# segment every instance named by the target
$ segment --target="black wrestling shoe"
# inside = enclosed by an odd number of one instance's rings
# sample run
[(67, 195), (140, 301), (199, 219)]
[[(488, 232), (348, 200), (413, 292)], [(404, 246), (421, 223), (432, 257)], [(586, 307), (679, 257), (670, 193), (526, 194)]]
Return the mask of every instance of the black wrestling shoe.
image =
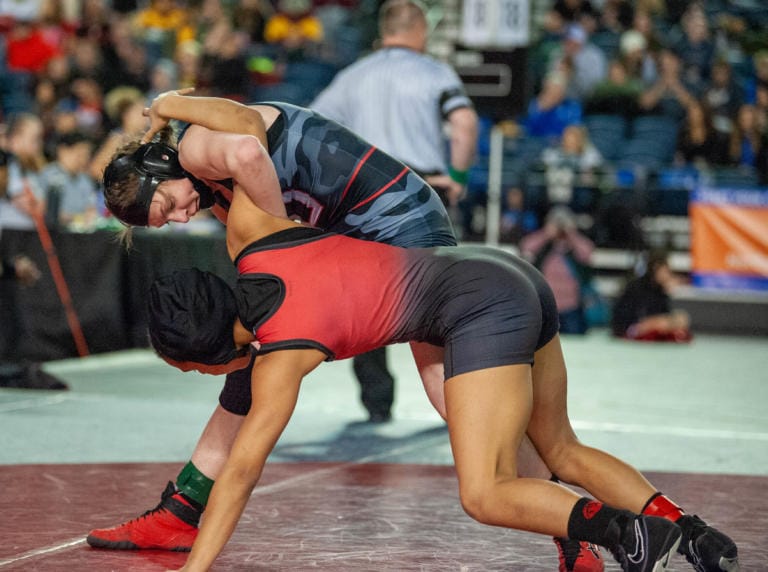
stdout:
[(616, 559), (621, 564), (623, 572), (665, 572), (670, 559), (675, 552), (681, 540), (682, 532), (676, 524), (664, 518), (639, 515), (627, 522), (617, 545), (609, 548)]
[(738, 559), (737, 547), (731, 538), (708, 525), (696, 515), (684, 515), (675, 522), (681, 528), (683, 535), (678, 549), (679, 553), (684, 555), (697, 572), (736, 572), (740, 570)]

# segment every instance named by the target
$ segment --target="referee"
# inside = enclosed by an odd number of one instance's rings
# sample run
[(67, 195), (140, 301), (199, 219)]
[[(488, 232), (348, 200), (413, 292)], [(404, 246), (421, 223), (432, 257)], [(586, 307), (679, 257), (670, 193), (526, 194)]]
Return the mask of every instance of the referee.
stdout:
[[(382, 150), (403, 162), (425, 178), (441, 195), (446, 205), (456, 205), (466, 185), (468, 168), (473, 164), (477, 141), (477, 115), (458, 75), (450, 66), (425, 54), (428, 37), (427, 19), (421, 6), (413, 0), (389, 0), (382, 5), (379, 15), (380, 48), (341, 71), (324, 91), (320, 93), (310, 107), (324, 115), (348, 127)], [(450, 135), (448, 142), (444, 135), (446, 122)], [(450, 150), (446, 154), (446, 142)]]
[[(473, 161), (477, 142), (477, 115), (459, 77), (451, 67), (425, 54), (428, 36), (428, 25), (424, 9), (414, 0), (389, 0), (381, 6), (379, 13), (379, 49), (339, 72), (329, 86), (319, 94), (310, 107), (329, 118), (343, 124), (383, 151), (405, 163), (425, 179), (436, 190), (447, 207), (455, 207), (464, 191), (468, 170)], [(385, 349), (381, 348), (354, 358), (353, 364), (355, 373), (361, 386), (361, 399), (369, 414), (370, 422), (389, 421), (394, 398), (394, 379), (387, 367)], [(444, 135), (446, 122), (450, 133), (448, 142)]]

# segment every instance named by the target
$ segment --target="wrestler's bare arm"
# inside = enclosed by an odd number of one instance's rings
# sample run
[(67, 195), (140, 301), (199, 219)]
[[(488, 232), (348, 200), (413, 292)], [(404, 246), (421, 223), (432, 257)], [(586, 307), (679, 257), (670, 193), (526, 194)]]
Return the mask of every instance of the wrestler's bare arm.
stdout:
[(176, 91), (166, 92), (156, 97), (149, 108), (143, 113), (150, 118), (150, 127), (142, 141), (147, 142), (172, 119), (174, 119), (201, 126), (211, 130), (256, 136), (263, 145), (267, 147), (266, 127), (264, 119), (256, 109), (225, 98), (209, 97), (192, 97), (187, 95), (193, 90), (188, 89)]
[(222, 473), (216, 480), (201, 528), (187, 563), (182, 570), (189, 571), (208, 570), (231, 536), (254, 488), (260, 477), (266, 460), (291, 417), (296, 403), (302, 378), (326, 359), (326, 355), (316, 349), (275, 351), (257, 358), (252, 371), (252, 406), (238, 434)]
[(280, 186), (274, 166), (266, 150), (256, 137), (210, 130), (197, 125), (191, 125), (180, 144), (179, 151), (179, 159), (184, 169), (200, 179), (216, 180), (232, 178), (236, 184), (240, 185), (255, 204), (272, 215), (287, 218)]

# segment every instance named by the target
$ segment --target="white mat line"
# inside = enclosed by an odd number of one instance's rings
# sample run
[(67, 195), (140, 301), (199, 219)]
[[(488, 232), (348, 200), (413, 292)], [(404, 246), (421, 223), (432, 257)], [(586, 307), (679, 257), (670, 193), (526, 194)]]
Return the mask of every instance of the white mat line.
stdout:
[(51, 396), (36, 398), (31, 398), (17, 401), (13, 401), (4, 403), (0, 403), (0, 413), (19, 411), (50, 405), (56, 405), (66, 401), (74, 399), (74, 395), (64, 393)]
[(6, 559), (0, 560), (0, 567), (18, 563), (18, 562), (47, 554), (64, 550), (78, 546), (86, 542), (85, 538), (82, 537), (74, 539), (57, 544), (29, 551)]

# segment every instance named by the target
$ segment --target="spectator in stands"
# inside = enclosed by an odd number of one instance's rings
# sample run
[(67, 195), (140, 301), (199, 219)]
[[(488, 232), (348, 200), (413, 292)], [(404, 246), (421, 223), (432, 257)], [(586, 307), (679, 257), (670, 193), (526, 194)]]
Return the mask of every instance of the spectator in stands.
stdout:
[(647, 38), (640, 32), (633, 29), (623, 33), (620, 39), (620, 57), (626, 69), (629, 76), (645, 85), (653, 83), (657, 78), (657, 73), (656, 62), (653, 56), (653, 52), (649, 48)]
[(744, 103), (757, 103), (757, 89), (761, 86), (768, 86), (768, 49), (761, 49), (754, 53), (752, 60), (754, 70), (754, 74), (747, 82), (745, 88), (745, 98)]
[(682, 19), (681, 24), (683, 34), (681, 38), (672, 45), (672, 49), (677, 53), (681, 61), (681, 73), (686, 85), (697, 96), (701, 95), (709, 81), (712, 66), (714, 59), (714, 44), (710, 37), (708, 20), (703, 8), (698, 2), (691, 2)]
[(77, 125), (77, 129), (83, 131), (93, 138), (103, 136), (103, 95), (101, 86), (95, 79), (89, 78), (76, 78), (71, 85), (71, 96), (68, 98), (74, 111)]
[(707, 106), (693, 97), (687, 108), (687, 116), (680, 129), (676, 146), (675, 163), (694, 167), (705, 170), (713, 167), (727, 165), (729, 161), (729, 135), (714, 128), (712, 117)]
[(159, 59), (164, 57), (168, 58), (173, 56), (177, 46), (184, 42), (195, 38), (195, 29), (190, 20), (190, 12), (175, 0), (150, 0), (149, 5), (134, 15), (133, 24), (138, 31), (142, 41), (147, 50), (148, 62), (150, 67)]
[(757, 117), (757, 123), (760, 125), (763, 132), (768, 132), (768, 83), (758, 85), (756, 89), (755, 105), (755, 109)]
[(202, 47), (198, 41), (194, 40), (187, 40), (178, 45), (175, 54), (173, 61), (176, 63), (178, 71), (178, 79), (177, 83), (180, 88), (187, 88), (196, 87), (199, 83), (201, 72)]
[(289, 60), (299, 59), (307, 55), (315, 55), (323, 38), (323, 30), (322, 23), (313, 12), (313, 6), (311, 0), (278, 0), (276, 12), (268, 18), (264, 32), (264, 41), (280, 47), (285, 57)]
[(149, 73), (151, 69), (144, 43), (135, 37), (128, 17), (116, 17), (111, 20), (106, 41), (102, 45), (104, 56), (104, 73), (101, 83), (105, 92), (122, 85), (134, 86), (143, 91), (147, 90), (149, 86)]
[(212, 30), (205, 38), (204, 53), (201, 62), (202, 74), (205, 78), (205, 83), (210, 86), (209, 91), (211, 95), (230, 98), (243, 103), (247, 98), (250, 90), (250, 76), (247, 69), (246, 52), (248, 45), (248, 36), (243, 32), (235, 31), (227, 20), (226, 27), (217, 27), (215, 34)]
[(35, 224), (29, 214), (32, 207), (29, 196), (24, 194), (24, 189), (28, 188), (37, 199), (44, 203), (45, 197), (39, 175), (46, 162), (43, 152), (43, 125), (39, 118), (29, 113), (20, 113), (10, 118), (7, 131), (8, 151), (12, 154), (8, 164), (8, 183), (6, 199), (0, 202), (0, 228), (33, 229)]
[[(655, 20), (654, 14), (658, 15), (660, 8), (657, 6), (650, 6), (647, 1), (643, 7), (643, 2), (637, 2), (631, 24), (628, 28), (641, 34), (646, 42), (646, 48), (650, 54), (657, 54), (667, 42), (666, 36), (659, 32), (655, 24)], [(657, 2), (663, 4), (664, 0)]]
[(149, 88), (147, 89), (145, 100), (150, 103), (156, 97), (163, 93), (175, 90), (179, 88), (179, 67), (173, 60), (164, 58), (156, 62), (151, 71)]
[(71, 76), (74, 78), (85, 78), (100, 82), (104, 72), (103, 67), (103, 58), (99, 43), (95, 38), (75, 36), (70, 43), (69, 53), (71, 62)]
[(518, 244), (523, 237), (539, 228), (539, 222), (537, 214), (532, 210), (526, 208), (525, 203), (525, 197), (522, 189), (516, 186), (511, 186), (504, 193), (504, 200), (500, 225), (500, 234), (499, 238), (501, 242)]
[[(30, 287), (40, 279), (41, 273), (34, 261), (27, 256), (19, 254), (0, 260), (0, 388), (41, 389), (67, 389), (66, 384), (42, 371), (39, 364), (26, 363), (20, 359), (19, 345), (23, 335), (23, 324), (18, 313), (17, 286)], [(6, 151), (0, 149), (0, 203), (7, 200), (8, 166), (10, 157)], [(0, 239), (2, 239), (2, 227), (0, 223)]]
[(600, 12), (592, 4), (589, 0), (556, 0), (551, 9), (555, 18), (561, 22), (564, 27), (576, 24), (583, 26), (589, 33), (594, 32), (600, 17)]
[(580, 123), (582, 115), (582, 105), (580, 101), (568, 96), (569, 86), (573, 71), (570, 60), (564, 59), (558, 61), (556, 67), (547, 74), (543, 81), (542, 88), (537, 96), (530, 101), (526, 114), (522, 122), (526, 130), (527, 135), (534, 137), (559, 138), (567, 126)]
[(269, 0), (242, 0), (234, 7), (233, 20), (238, 23), (238, 28), (246, 33), (252, 43), (260, 44), (264, 42), (264, 32), (267, 20), (274, 10), (273, 6)]
[(568, 207), (558, 206), (551, 209), (546, 218), (544, 227), (524, 237), (520, 245), (522, 255), (542, 272), (553, 291), (557, 305), (560, 323), (560, 332), (566, 334), (585, 334), (588, 328), (582, 295), (582, 289), (591, 279), (591, 256), (595, 245), (577, 229), (574, 215)]
[(755, 106), (750, 104), (743, 104), (738, 111), (733, 131), (731, 135), (729, 152), (732, 163), (737, 166), (748, 169), (753, 169), (761, 182), (768, 180), (768, 135), (759, 122)]
[(60, 53), (54, 43), (46, 37), (40, 29), (37, 23), (38, 13), (33, 16), (17, 19), (7, 36), (6, 53), (6, 62), (9, 70), (19, 72), (26, 72), (34, 74), (42, 72), (50, 60)]
[(588, 34), (584, 28), (579, 25), (572, 25), (567, 28), (562, 43), (560, 58), (568, 60), (572, 63), (573, 74), (568, 86), (568, 97), (578, 100), (582, 100), (589, 95), (596, 84), (605, 78), (607, 71), (607, 58), (600, 48), (589, 42)]
[(102, 141), (99, 147), (94, 154), (89, 169), (90, 175), (95, 181), (100, 181), (103, 175), (103, 171), (117, 149), (141, 136), (145, 131), (148, 125), (148, 121), (143, 112), (147, 100), (140, 90), (126, 85), (114, 89), (106, 95), (104, 105), (106, 113), (113, 127)]
[(659, 55), (659, 74), (658, 79), (641, 93), (639, 100), (639, 105), (642, 112), (648, 113), (663, 114), (675, 121), (681, 121), (685, 116), (687, 107), (693, 99), (691, 92), (684, 83), (681, 76), (680, 59), (671, 49), (663, 49)]
[(702, 97), (702, 101), (707, 107), (711, 111), (713, 126), (719, 133), (730, 134), (733, 128), (733, 120), (736, 116), (738, 109), (744, 101), (740, 88), (734, 80), (730, 63), (724, 59), (718, 59), (712, 64), (711, 79)]
[(591, 41), (603, 50), (607, 59), (612, 59), (618, 56), (619, 47), (621, 35), (631, 26), (631, 21), (634, 10), (629, 0), (607, 0), (603, 5), (597, 30), (591, 36)]
[(569, 125), (563, 132), (562, 138), (557, 146), (550, 146), (541, 152), (541, 159), (545, 166), (547, 179), (547, 194), (550, 204), (569, 204), (573, 198), (573, 190), (575, 186), (597, 187), (597, 174), (604, 161), (602, 156), (589, 139), (587, 129), (582, 125)]
[(48, 224), (52, 227), (66, 227), (78, 229), (91, 228), (97, 216), (97, 206), (96, 184), (87, 172), (91, 160), (92, 142), (82, 133), (76, 131), (62, 136), (58, 140), (56, 150), (56, 160), (46, 165), (41, 172), (40, 177), (46, 199)]
[(610, 62), (606, 79), (596, 85), (592, 93), (584, 103), (584, 115), (601, 114), (621, 115), (629, 117), (636, 115), (638, 111), (638, 99), (643, 89), (641, 81), (630, 76), (627, 72), (625, 63), (621, 60), (615, 59)]
[(644, 270), (640, 276), (629, 281), (613, 306), (611, 327), (614, 336), (632, 340), (647, 341), (687, 342), (691, 340), (690, 319), (685, 312), (671, 309), (670, 295), (682, 282), (670, 269), (667, 253), (662, 251), (651, 251), (647, 256)]
[(603, 162), (602, 156), (590, 142), (586, 128), (582, 125), (570, 125), (565, 129), (559, 146), (545, 149), (542, 153), (542, 160), (546, 165), (559, 166), (568, 165), (579, 171), (593, 171), (601, 166)]

